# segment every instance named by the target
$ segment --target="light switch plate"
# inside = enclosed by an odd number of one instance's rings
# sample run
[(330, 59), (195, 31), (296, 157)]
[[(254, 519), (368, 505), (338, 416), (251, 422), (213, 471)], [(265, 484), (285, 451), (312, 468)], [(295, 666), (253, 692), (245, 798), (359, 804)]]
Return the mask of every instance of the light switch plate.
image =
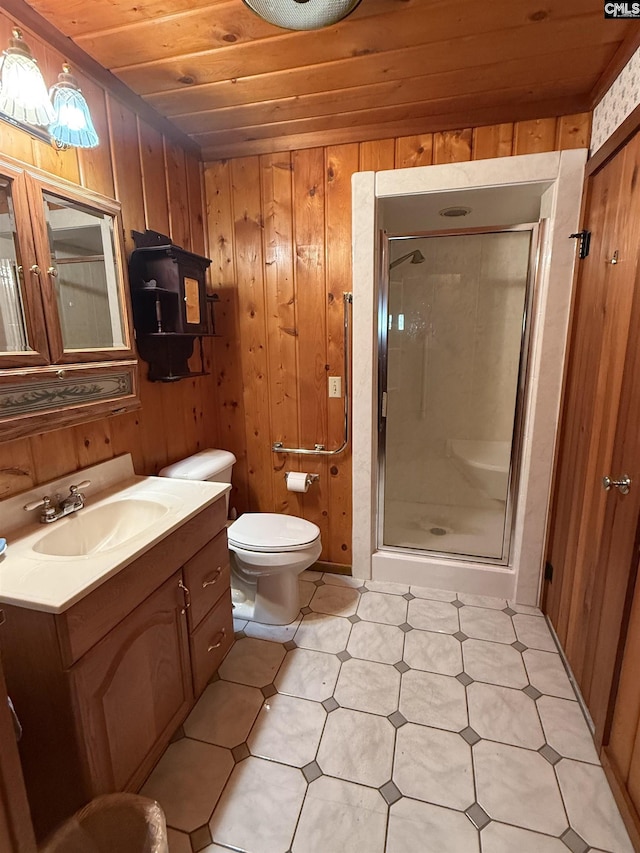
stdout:
[(338, 398), (342, 397), (342, 376), (328, 376), (329, 392), (329, 398)]

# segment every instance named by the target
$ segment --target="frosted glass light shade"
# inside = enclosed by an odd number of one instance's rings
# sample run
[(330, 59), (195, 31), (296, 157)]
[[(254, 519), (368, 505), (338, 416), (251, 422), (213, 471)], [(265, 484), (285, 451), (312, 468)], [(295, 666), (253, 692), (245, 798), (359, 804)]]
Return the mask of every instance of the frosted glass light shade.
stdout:
[(335, 23), (350, 13), (358, 4), (361, 0), (244, 0), (245, 4), (253, 11), (265, 20), (277, 26), (294, 30), (305, 30), (318, 29)]
[(0, 111), (18, 121), (38, 126), (46, 126), (54, 119), (54, 111), (50, 102), (45, 82), (36, 62), (18, 29), (14, 29), (12, 38), (0, 62)]
[(70, 72), (69, 66), (65, 65), (57, 83), (50, 90), (55, 116), (49, 127), (49, 133), (58, 144), (81, 148), (93, 148), (99, 144), (98, 136), (92, 121), (88, 105), (79, 87), (76, 79)]

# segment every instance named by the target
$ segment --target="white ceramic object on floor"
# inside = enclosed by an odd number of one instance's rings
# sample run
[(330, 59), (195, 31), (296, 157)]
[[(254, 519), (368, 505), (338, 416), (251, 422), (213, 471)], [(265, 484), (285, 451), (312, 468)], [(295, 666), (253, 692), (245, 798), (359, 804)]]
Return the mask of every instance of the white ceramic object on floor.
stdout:
[[(231, 581), (234, 618), (274, 625), (289, 624), (298, 616), (299, 608), (298, 575), (313, 564), (319, 557), (322, 550), (319, 527), (299, 517), (273, 513), (246, 513), (228, 526), (228, 534), (231, 563)], [(235, 457), (227, 451), (208, 449), (160, 470), (160, 476), (221, 482), (229, 482)]]

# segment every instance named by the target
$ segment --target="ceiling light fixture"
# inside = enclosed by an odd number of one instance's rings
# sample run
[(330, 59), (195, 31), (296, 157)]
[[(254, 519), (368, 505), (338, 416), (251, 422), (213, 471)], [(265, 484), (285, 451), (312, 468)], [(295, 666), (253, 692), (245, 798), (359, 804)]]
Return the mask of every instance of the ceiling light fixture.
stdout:
[(268, 22), (283, 28), (295, 30), (312, 30), (328, 26), (337, 22), (348, 15), (358, 4), (361, 0), (244, 0), (245, 4), (259, 16)]
[(55, 114), (47, 92), (47, 88), (37, 63), (28, 46), (22, 39), (22, 33), (18, 28), (14, 28), (12, 37), (0, 63), (0, 110), (17, 121), (39, 126), (47, 126), (54, 120)]
[(69, 65), (65, 63), (62, 72), (58, 77), (58, 82), (51, 88), (50, 92), (55, 112), (55, 118), (49, 126), (49, 132), (57, 144), (81, 148), (92, 148), (97, 146), (99, 142), (98, 136), (92, 121), (88, 105), (80, 89), (76, 78), (71, 74)]

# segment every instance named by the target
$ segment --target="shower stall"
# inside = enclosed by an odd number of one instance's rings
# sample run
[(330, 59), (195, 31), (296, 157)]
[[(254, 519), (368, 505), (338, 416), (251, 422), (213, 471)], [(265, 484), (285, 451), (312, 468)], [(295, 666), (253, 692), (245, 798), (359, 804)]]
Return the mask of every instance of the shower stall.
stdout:
[[(522, 604), (536, 604), (538, 600), (576, 249), (570, 235), (577, 231), (586, 150), (576, 150), (353, 175), (353, 572), (355, 576), (513, 599)], [(465, 227), (452, 228), (451, 210), (463, 214), (454, 222)]]
[(384, 236), (379, 317), (379, 407), (380, 415), (378, 521), (378, 543), (381, 548), (464, 556), (468, 560), (508, 564), (512, 529), (513, 496), (516, 492), (531, 309), (537, 265), (538, 224), (525, 224), (510, 228), (461, 230), (410, 236)]

